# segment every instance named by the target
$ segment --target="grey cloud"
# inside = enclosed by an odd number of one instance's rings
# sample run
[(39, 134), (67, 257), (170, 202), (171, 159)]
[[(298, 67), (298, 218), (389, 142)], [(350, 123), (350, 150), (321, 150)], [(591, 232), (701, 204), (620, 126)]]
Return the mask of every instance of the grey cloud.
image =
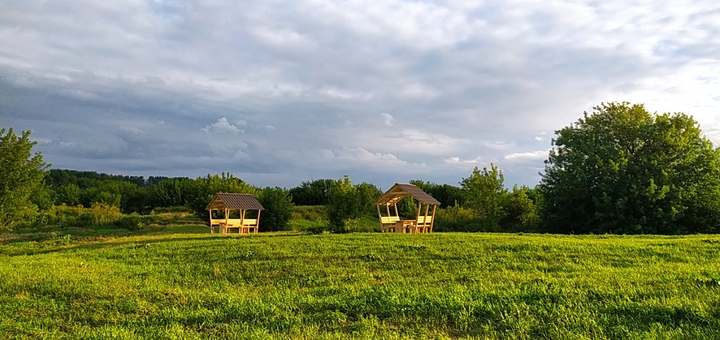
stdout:
[(34, 137), (44, 141), (37, 146), (56, 166), (144, 175), (194, 175), (230, 171), (263, 185), (294, 185), (305, 179), (350, 176), (386, 185), (415, 178), (455, 184), (474, 167), (494, 163), (505, 169), (508, 183), (536, 184), (543, 160), (538, 150), (547, 150), (551, 136), (542, 136), (571, 123), (600, 101), (625, 100), (646, 102), (652, 111), (691, 111), (714, 140), (719, 142), (716, 97), (720, 86), (720, 5), (712, 1), (645, 2), (605, 1), (564, 2), (492, 1), (474, 3), (463, 1), (336, 1), (162, 2), (81, 1), (64, 3), (36, 1), (0, 5), (0, 105), (0, 124), (33, 131)]

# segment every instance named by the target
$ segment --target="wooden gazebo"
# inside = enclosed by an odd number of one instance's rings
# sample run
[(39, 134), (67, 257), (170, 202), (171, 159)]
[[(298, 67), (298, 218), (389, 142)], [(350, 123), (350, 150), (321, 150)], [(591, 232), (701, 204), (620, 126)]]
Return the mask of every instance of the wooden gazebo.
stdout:
[[(240, 234), (258, 233), (258, 229), (260, 218), (260, 213), (264, 208), (253, 195), (249, 194), (227, 193), (217, 193), (206, 207), (209, 212), (210, 224), (210, 232), (213, 233), (216, 227), (220, 233), (227, 233), (236, 228)], [(222, 212), (222, 218), (213, 218), (213, 212)], [(240, 213), (235, 216), (237, 218), (231, 218), (231, 213), (236, 211)], [(245, 213), (250, 211), (250, 217)]]
[[(431, 233), (433, 228), (436, 210), (440, 202), (413, 184), (396, 183), (375, 202), (381, 227), (382, 232), (391, 232), (404, 233), (408, 231), (411, 233)], [(412, 196), (418, 203), (417, 215), (415, 220), (401, 220), (398, 212), (397, 203), (406, 196)], [(430, 206), (432, 206), (432, 214), (430, 215)], [(383, 217), (383, 211), (387, 214)]]

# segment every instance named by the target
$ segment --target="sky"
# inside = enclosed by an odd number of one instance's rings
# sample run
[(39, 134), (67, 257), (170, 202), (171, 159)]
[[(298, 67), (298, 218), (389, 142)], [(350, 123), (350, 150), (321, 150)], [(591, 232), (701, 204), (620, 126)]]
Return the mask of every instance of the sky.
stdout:
[(387, 190), (393, 183), (415, 179), (456, 185), (474, 169), (496, 164), (504, 173), (506, 186), (538, 184), (555, 131), (569, 125), (601, 102), (622, 101), (645, 104), (651, 112), (683, 112), (693, 116), (716, 146), (720, 141), (720, 5), (717, 0), (464, 1), (458, 0), (412, 1), (389, 0), (197, 1), (149, 0), (0, 0), (0, 127), (31, 131), (36, 148), (53, 168), (84, 170), (126, 175), (195, 177), (227, 171), (254, 185), (292, 187), (310, 179), (350, 177), (353, 182), (372, 182)]

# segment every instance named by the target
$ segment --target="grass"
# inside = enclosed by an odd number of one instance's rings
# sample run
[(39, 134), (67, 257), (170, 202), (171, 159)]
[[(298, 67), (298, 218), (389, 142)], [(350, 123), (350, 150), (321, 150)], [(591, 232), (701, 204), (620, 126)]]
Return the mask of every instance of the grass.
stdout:
[(0, 338), (135, 339), (286, 338), (442, 338), (553, 339), (651, 338), (716, 339), (720, 333), (720, 237), (703, 235), (683, 237), (625, 236), (580, 236), (437, 233), (429, 235), (361, 234), (331, 235), (309, 235), (278, 233), (243, 236), (209, 235), (202, 226), (156, 227), (131, 233), (118, 230), (60, 230), (40, 235), (0, 234)]

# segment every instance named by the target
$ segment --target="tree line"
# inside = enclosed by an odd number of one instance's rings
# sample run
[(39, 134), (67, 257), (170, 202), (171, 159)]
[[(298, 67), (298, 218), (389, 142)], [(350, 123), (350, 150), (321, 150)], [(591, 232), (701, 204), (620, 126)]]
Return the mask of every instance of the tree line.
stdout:
[[(506, 188), (502, 171), (496, 165), (475, 169), (457, 185), (439, 184), (417, 180), (409, 181), (442, 202), (436, 218), (436, 231), (483, 231), (516, 232), (658, 234), (720, 233), (720, 152), (702, 133), (698, 123), (688, 115), (681, 113), (649, 113), (642, 104), (614, 103), (601, 104), (570, 125), (556, 131), (539, 183), (536, 187), (517, 186)], [(376, 215), (374, 202), (383, 192), (371, 183), (353, 184), (347, 176), (341, 179), (319, 179), (303, 182), (295, 188), (255, 187), (228, 173), (195, 178), (179, 178), (110, 175), (84, 171), (50, 169), (39, 153), (31, 153), (35, 143), (29, 139), (30, 132), (23, 132), (18, 136), (11, 130), (1, 129), (0, 137), (0, 228), (9, 229), (39, 213), (57, 206), (91, 206), (99, 204), (118, 208), (124, 214), (147, 214), (158, 208), (181, 207), (207, 218), (205, 207), (215, 192), (238, 192), (255, 194), (267, 209), (263, 214), (261, 230), (286, 230), (293, 205), (327, 206), (328, 230), (336, 232), (349, 232), (359, 217)], [(405, 218), (413, 218), (417, 207), (410, 198), (399, 202), (399, 212)]]

